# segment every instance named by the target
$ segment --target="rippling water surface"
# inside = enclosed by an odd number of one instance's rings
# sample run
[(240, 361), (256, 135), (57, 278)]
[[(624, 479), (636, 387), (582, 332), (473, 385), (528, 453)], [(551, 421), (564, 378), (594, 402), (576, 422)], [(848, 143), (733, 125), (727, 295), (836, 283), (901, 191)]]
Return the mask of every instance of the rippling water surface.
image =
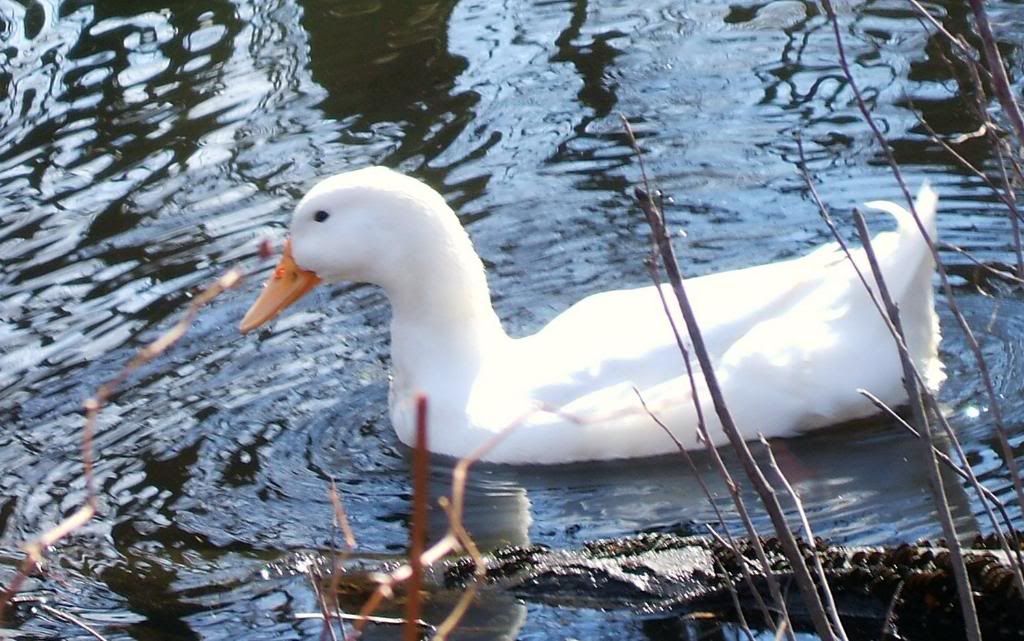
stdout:
[[(677, 243), (688, 275), (792, 257), (829, 238), (795, 168), (795, 134), (802, 135), (823, 194), (838, 213), (868, 198), (899, 196), (840, 74), (829, 27), (812, 2), (614, 1), (221, 1), (0, 2), (0, 580), (7, 581), (21, 555), (18, 546), (83, 503), (80, 404), (143, 344), (171, 325), (197, 288), (239, 260), (257, 275), (206, 310), (179, 347), (138, 373), (102, 414), (96, 442), (101, 515), (51, 551), (46, 573), (29, 584), (115, 639), (317, 638), (320, 624), (294, 616), (317, 608), (309, 580), (298, 570), (271, 575), (264, 570), (299, 550), (329, 549), (335, 539), (327, 487), (336, 479), (364, 553), (394, 557), (406, 550), (409, 458), (386, 422), (388, 307), (380, 291), (362, 285), (325, 289), (264, 331), (243, 338), (235, 328), (268, 266), (256, 257), (261, 238), (280, 238), (292, 204), (321, 175), (374, 163), (396, 167), (432, 183), (457, 207), (488, 267), (497, 311), (515, 333), (530, 332), (578, 298), (601, 289), (644, 284), (645, 229), (627, 194), (639, 171), (619, 128), (619, 112), (634, 120), (650, 168), (675, 201), (669, 217), (689, 234)], [(1009, 222), (990, 194), (923, 135), (910, 101), (947, 135), (977, 128), (931, 37), (903, 1), (841, 2), (841, 18), (854, 70), (912, 183), (929, 179), (942, 193), (941, 236), (989, 262), (1013, 262)], [(550, 469), (481, 467), (471, 479), (468, 523), (480, 539), (571, 546), (589, 538), (651, 530), (690, 531), (713, 517), (696, 484), (673, 458), (636, 464), (603, 463)], [(938, 535), (913, 445), (895, 426), (878, 420), (776, 443), (781, 465), (800, 490), (818, 532), (843, 542), (878, 543)], [(729, 636), (704, 624), (670, 625), (626, 613), (559, 610), (493, 597), (462, 634), (482, 638), (685, 638), (701, 634)], [(990, 360), (1018, 454), (1024, 437), (1024, 300), (1010, 287), (958, 287), (958, 297)], [(1001, 497), (1011, 494), (979, 379), (950, 315), (943, 311), (943, 354), (950, 377), (941, 398), (984, 482)], [(23, 638), (85, 638), (79, 627), (27, 610), (13, 623)], [(1014, 74), (1024, 13), (1018, 4), (990, 2)], [(979, 502), (950, 480), (954, 511), (965, 532), (988, 531)], [(951, 31), (966, 32), (964, 9), (953, 0), (927, 4)], [(994, 152), (978, 142), (960, 149), (995, 174)], [(447, 492), (448, 463), (435, 463), (436, 491)]]

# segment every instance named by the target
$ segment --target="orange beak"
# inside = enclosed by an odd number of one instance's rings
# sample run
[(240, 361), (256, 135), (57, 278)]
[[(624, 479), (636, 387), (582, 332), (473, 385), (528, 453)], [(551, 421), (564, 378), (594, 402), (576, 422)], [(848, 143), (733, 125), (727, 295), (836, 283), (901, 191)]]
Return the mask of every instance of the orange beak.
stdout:
[(293, 259), (290, 238), (285, 243), (283, 255), (270, 278), (266, 282), (264, 290), (246, 314), (240, 325), (240, 332), (246, 333), (268, 322), (322, 281), (315, 273), (299, 268)]

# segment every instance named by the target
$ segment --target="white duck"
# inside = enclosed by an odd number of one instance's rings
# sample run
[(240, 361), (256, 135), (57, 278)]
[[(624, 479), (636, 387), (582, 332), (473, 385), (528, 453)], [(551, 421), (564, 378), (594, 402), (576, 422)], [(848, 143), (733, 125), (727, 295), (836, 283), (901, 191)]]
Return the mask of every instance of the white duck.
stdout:
[[(494, 462), (547, 464), (672, 453), (677, 447), (642, 408), (636, 392), (687, 448), (698, 448), (696, 413), (683, 363), (654, 286), (603, 292), (582, 299), (531, 337), (510, 338), (493, 310), (483, 266), (459, 220), (440, 195), (425, 184), (380, 166), (340, 174), (320, 182), (298, 203), (291, 225), (291, 238), (278, 267), (240, 325), (244, 333), (268, 321), (319, 282), (358, 281), (383, 286), (393, 308), (391, 335), (393, 374), (390, 399), (391, 420), (402, 442), (413, 441), (415, 396), (423, 392), (429, 399), (430, 450), (455, 457), (466, 455), (514, 422), (519, 425), (483, 458)], [(839, 246), (831, 243), (797, 259), (688, 279), (686, 285), (727, 401), (745, 438), (778, 437), (873, 414), (876, 409), (856, 391), (863, 387), (893, 406), (906, 401), (895, 344)], [(892, 294), (899, 304), (912, 357), (932, 389), (945, 378), (937, 353), (939, 332), (931, 284), (934, 262), (909, 213), (892, 202), (869, 203), (896, 216), (898, 230), (876, 234), (873, 243)], [(915, 206), (924, 223), (934, 235), (936, 194), (924, 185)], [(726, 442), (701, 379), (698, 398), (715, 445)], [(862, 249), (853, 256), (869, 275)]]

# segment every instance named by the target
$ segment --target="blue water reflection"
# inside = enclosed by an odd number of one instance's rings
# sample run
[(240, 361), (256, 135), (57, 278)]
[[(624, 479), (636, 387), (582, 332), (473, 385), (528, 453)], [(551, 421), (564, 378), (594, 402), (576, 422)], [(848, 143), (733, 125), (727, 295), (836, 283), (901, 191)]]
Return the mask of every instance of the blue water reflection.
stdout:
[[(432, 183), (457, 206), (486, 264), (498, 312), (516, 334), (531, 331), (579, 298), (598, 290), (645, 283), (646, 231), (628, 196), (639, 171), (619, 123), (620, 112), (634, 121), (650, 169), (676, 203), (669, 212), (688, 275), (734, 268), (795, 255), (829, 239), (795, 169), (798, 132), (827, 201), (840, 213), (866, 199), (899, 196), (838, 70), (830, 30), (814, 4), (787, 0), (763, 3), (482, 0), (195, 2), (48, 0), (26, 4), (0, 0), (0, 568), (0, 582), (11, 576), (21, 544), (84, 502), (80, 455), (81, 402), (141, 345), (169, 327), (196, 288), (238, 260), (255, 273), (247, 286), (216, 301), (174, 351), (143, 370), (103, 413), (96, 442), (102, 515), (53, 550), (48, 574), (30, 585), (100, 627), (109, 639), (313, 638), (320, 624), (294, 615), (317, 610), (309, 580), (287, 562), (296, 552), (329, 549), (335, 539), (327, 487), (336, 479), (364, 553), (391, 557), (405, 552), (408, 516), (408, 458), (386, 422), (388, 305), (378, 290), (358, 285), (324, 290), (257, 336), (241, 337), (235, 328), (267, 266), (255, 257), (262, 238), (279, 239), (291, 205), (318, 176), (375, 162), (397, 167)], [(934, 54), (936, 43), (902, 2), (843, 3), (841, 17), (855, 72), (912, 183), (929, 178), (942, 194), (941, 236), (987, 261), (1012, 262), (1008, 221), (982, 185), (929, 143), (908, 106), (912, 100), (943, 133), (971, 132), (960, 86)], [(552, 469), (481, 466), (472, 476), (467, 521), (481, 542), (517, 541), (569, 547), (589, 538), (650, 530), (691, 531), (714, 518), (692, 477), (673, 457), (638, 464), (606, 463)], [(878, 543), (937, 535), (914, 445), (889, 423), (870, 422), (777, 443), (779, 462), (800, 490), (818, 533), (851, 543)], [(493, 597), (465, 636), (537, 638), (732, 638), (736, 631), (616, 612), (565, 611)], [(1020, 452), (1023, 302), (1009, 287), (960, 287), (961, 305), (981, 335)], [(948, 314), (942, 313), (949, 380), (941, 396), (978, 472), (994, 493), (1011, 498), (978, 376)], [(978, 502), (950, 480), (955, 515), (966, 532), (988, 529)], [(43, 615), (18, 620), (19, 634), (72, 637), (78, 629)], [(989, 2), (1012, 62), (1020, 5)], [(968, 29), (961, 2), (927, 4), (951, 31)], [(963, 152), (995, 173), (992, 150), (974, 143)], [(437, 461), (432, 474), (436, 493), (446, 492), (450, 463)], [(724, 506), (728, 496), (706, 473)]]

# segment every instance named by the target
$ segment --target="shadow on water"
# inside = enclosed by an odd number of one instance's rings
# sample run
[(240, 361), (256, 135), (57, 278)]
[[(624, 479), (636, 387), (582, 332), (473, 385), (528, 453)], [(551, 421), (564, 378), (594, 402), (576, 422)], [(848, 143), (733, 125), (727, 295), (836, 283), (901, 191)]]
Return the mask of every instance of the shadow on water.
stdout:
[[(266, 266), (255, 258), (262, 237), (279, 238), (291, 205), (318, 176), (371, 163), (393, 165), (432, 183), (456, 205), (489, 269), (496, 309), (514, 333), (529, 333), (587, 292), (645, 283), (646, 233), (627, 196), (637, 171), (616, 114), (629, 114), (645, 148), (647, 163), (676, 202), (669, 217), (689, 234), (677, 244), (690, 275), (791, 257), (829, 239), (794, 169), (796, 131), (807, 141), (812, 171), (838, 213), (865, 199), (898, 195), (836, 69), (832, 38), (814, 4), (789, 0), (756, 3), (555, 1), (247, 2), (0, 2), (0, 514), (0, 581), (9, 579), (23, 542), (82, 504), (79, 404), (139, 346), (167, 327), (195, 288), (240, 259), (255, 272), (247, 287), (217, 300), (176, 350), (141, 371), (102, 414), (97, 442), (101, 516), (54, 549), (46, 573), (28, 586), (99, 627), (109, 639), (315, 638), (320, 624), (295, 615), (317, 610), (313, 592), (293, 553), (329, 550), (336, 542), (327, 487), (337, 481), (364, 555), (395, 560), (406, 552), (409, 460), (386, 421), (388, 308), (381, 293), (364, 285), (327, 289), (255, 336), (240, 337), (235, 329)], [(911, 99), (943, 134), (970, 131), (962, 88), (940, 60), (941, 46), (901, 3), (844, 3), (842, 18), (858, 76), (913, 183), (929, 178), (942, 194), (941, 236), (991, 262), (1013, 261), (1006, 217), (983, 187), (927, 141), (908, 106)], [(679, 460), (668, 457), (638, 464), (615, 462), (551, 468), (480, 466), (471, 477), (467, 522), (480, 541), (574, 546), (589, 538), (649, 531), (698, 532), (714, 515)], [(775, 443), (780, 463), (799, 489), (818, 532), (846, 543), (881, 543), (937, 535), (912, 445), (891, 423), (874, 420)], [(473, 638), (733, 638), (735, 630), (708, 622), (647, 618), (623, 611), (566, 610), (494, 597), (481, 604), (461, 633)], [(984, 343), (1020, 451), (1024, 299), (995, 283), (963, 283), (961, 303)], [(981, 479), (1004, 499), (1013, 492), (999, 458), (980, 383), (949, 315), (941, 311), (948, 381), (941, 396)], [(56, 619), (21, 612), (16, 632), (26, 638), (72, 637), (80, 631)], [(966, 533), (987, 530), (977, 502), (949, 479), (955, 515)], [(1011, 3), (989, 3), (1011, 61), (1021, 8)], [(967, 31), (967, 14), (959, 2), (928, 4), (957, 34)], [(449, 492), (450, 462), (437, 459), (431, 468), (435, 495)], [(971, 141), (961, 151), (994, 172), (991, 149)], [(723, 506), (728, 496), (697, 456)]]

